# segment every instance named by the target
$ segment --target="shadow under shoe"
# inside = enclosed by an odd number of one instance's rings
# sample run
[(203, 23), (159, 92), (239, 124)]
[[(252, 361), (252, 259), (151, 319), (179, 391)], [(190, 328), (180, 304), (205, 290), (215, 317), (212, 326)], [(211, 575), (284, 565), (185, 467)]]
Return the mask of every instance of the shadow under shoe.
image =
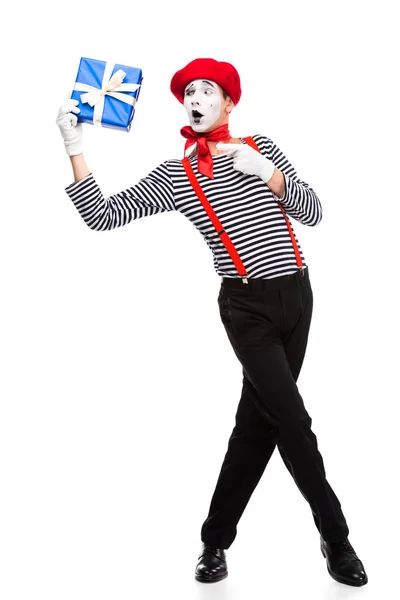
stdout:
[(226, 557), (224, 549), (216, 548), (203, 542), (202, 541), (202, 546), (195, 571), (195, 579), (200, 582), (209, 583), (220, 581), (228, 576)]
[(328, 571), (332, 578), (341, 583), (353, 586), (360, 586), (364, 585), (369, 581), (363, 565), (361, 561), (356, 554), (348, 539), (340, 542), (327, 542), (320, 536), (320, 545), (322, 554), (326, 558)]

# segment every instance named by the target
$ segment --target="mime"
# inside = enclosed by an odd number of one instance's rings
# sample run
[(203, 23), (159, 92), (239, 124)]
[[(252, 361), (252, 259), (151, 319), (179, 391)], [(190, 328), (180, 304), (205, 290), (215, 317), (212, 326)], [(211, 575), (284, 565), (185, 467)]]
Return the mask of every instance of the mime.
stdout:
[(208, 58), (197, 58), (173, 75), (170, 86), (172, 93), (186, 109), (190, 125), (182, 128), (180, 133), (186, 138), (184, 158), (166, 160), (131, 187), (105, 199), (82, 154), (82, 125), (77, 122), (77, 102), (71, 99), (61, 105), (57, 119), (76, 179), (65, 190), (87, 225), (93, 230), (103, 231), (126, 225), (133, 220), (169, 211), (180, 211), (194, 224), (212, 251), (214, 268), (221, 281), (218, 301), (221, 321), (243, 371), (243, 385), (234, 425), (206, 518), (201, 529), (202, 545), (195, 571), (196, 580), (206, 583), (220, 581), (228, 575), (225, 551), (235, 540), (239, 520), (276, 447), (293, 480), (310, 507), (329, 574), (338, 582), (360, 587), (368, 582), (366, 573), (348, 538), (349, 529), (338, 498), (328, 482), (310, 417), (296, 383), (304, 360), (312, 315), (313, 299), (309, 270), (289, 217), (309, 226), (316, 226), (322, 218), (321, 202), (314, 190), (299, 178), (293, 166), (273, 140), (262, 133), (234, 139), (229, 132), (229, 116), (241, 97), (240, 75), (232, 64)]

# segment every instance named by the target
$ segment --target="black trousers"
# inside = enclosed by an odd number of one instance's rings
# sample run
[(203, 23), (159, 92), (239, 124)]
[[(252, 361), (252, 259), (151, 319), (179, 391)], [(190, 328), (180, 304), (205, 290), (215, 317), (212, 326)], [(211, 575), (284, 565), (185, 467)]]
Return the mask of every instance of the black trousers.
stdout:
[(276, 445), (284, 463), (302, 494), (309, 504), (316, 527), (324, 539), (331, 542), (344, 540), (348, 536), (349, 530), (338, 499), (327, 480), (322, 457), (318, 449), (316, 436), (311, 429), (312, 422), (296, 384), (305, 355), (313, 308), (313, 296), (308, 267), (293, 274), (269, 279), (249, 279), (245, 285), (240, 278), (222, 278), (218, 301), (221, 319), (235, 353), (243, 368), (243, 388), (227, 450), (211, 502), (208, 516), (201, 528), (201, 541), (219, 548), (229, 548), (236, 536), (238, 522), (274, 451)]

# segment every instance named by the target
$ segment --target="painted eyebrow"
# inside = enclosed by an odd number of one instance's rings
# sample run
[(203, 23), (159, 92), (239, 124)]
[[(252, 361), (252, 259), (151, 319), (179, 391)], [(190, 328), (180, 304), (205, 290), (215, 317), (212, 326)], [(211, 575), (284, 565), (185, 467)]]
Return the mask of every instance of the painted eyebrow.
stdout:
[[(214, 85), (213, 83), (206, 80), (202, 80), (202, 82), (208, 84), (213, 87), (215, 87), (215, 83)], [(192, 83), (186, 90), (186, 92), (190, 90), (194, 84)]]

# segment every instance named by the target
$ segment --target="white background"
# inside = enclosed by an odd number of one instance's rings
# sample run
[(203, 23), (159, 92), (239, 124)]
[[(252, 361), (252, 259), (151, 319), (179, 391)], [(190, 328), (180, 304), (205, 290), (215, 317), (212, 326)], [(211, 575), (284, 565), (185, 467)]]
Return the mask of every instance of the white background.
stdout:
[[(398, 510), (398, 369), (399, 159), (398, 32), (394, 15), (395, 2), (176, 2), (168, 3), (37, 3), (9, 6), (2, 44), (2, 132), (1, 254), (0, 593), (2, 600), (192, 599), (295, 599), (393, 598), (397, 596)], [(241, 76), (243, 94), (229, 121), (232, 137), (261, 133), (273, 139), (322, 201), (323, 219), (316, 228), (292, 221), (309, 267), (315, 306), (306, 358), (297, 384), (312, 419), (329, 480), (340, 500), (350, 528), (350, 538), (371, 580), (360, 590), (334, 582), (328, 574), (309, 507), (275, 452), (239, 524), (237, 538), (227, 553), (229, 578), (211, 586), (195, 582), (194, 572), (201, 543), (200, 535), (231, 432), (242, 384), (242, 372), (220, 320), (217, 303), (220, 279), (213, 270), (212, 254), (193, 225), (177, 212), (144, 218), (108, 232), (90, 231), (64, 191), (74, 178), (55, 119), (60, 104), (69, 97), (81, 55), (143, 68), (143, 85), (130, 133), (84, 125), (84, 157), (106, 197), (132, 185), (166, 159), (183, 157), (184, 140), (178, 130), (188, 123), (185, 109), (169, 91), (171, 76), (197, 56), (232, 62)]]

